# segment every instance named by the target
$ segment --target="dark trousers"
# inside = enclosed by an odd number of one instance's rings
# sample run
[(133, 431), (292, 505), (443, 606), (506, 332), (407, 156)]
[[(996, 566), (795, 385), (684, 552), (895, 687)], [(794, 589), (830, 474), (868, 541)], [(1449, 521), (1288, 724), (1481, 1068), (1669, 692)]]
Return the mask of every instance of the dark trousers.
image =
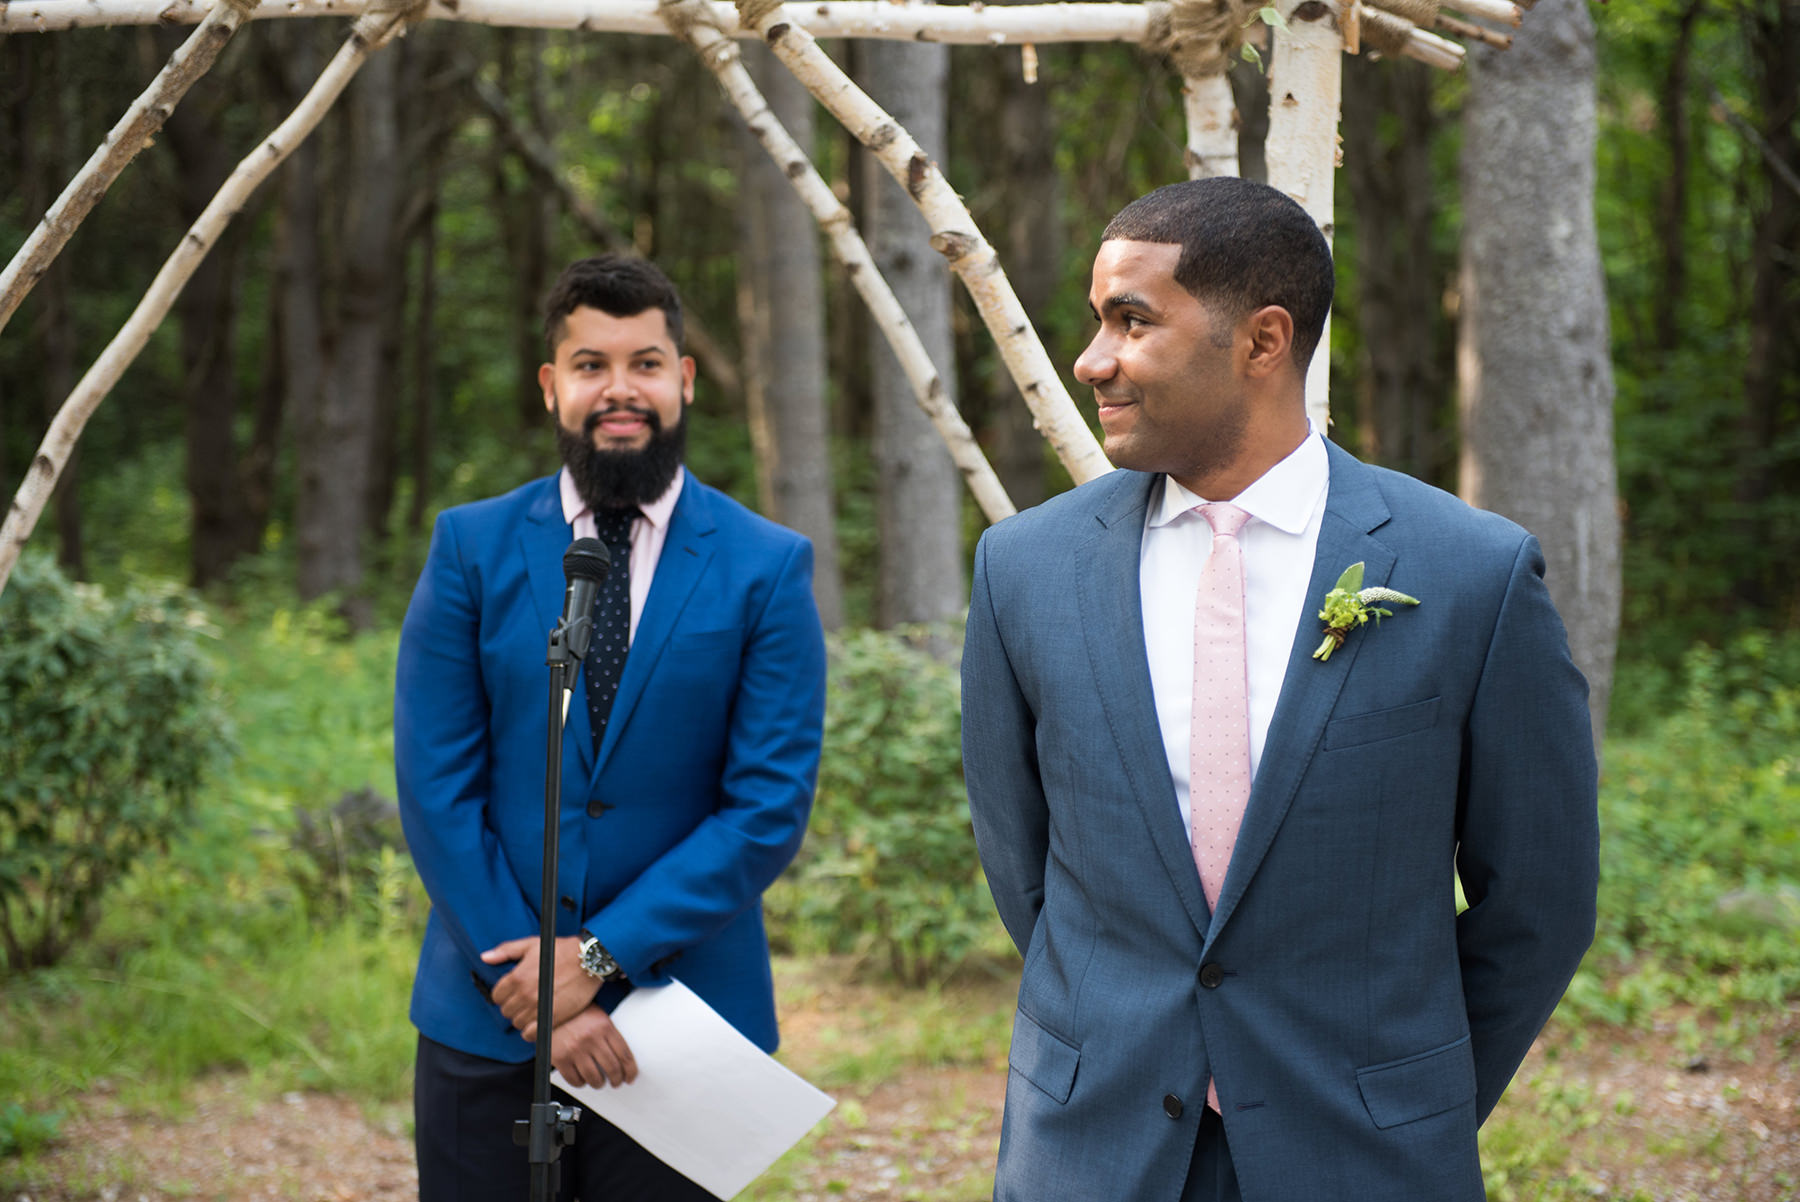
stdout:
[[(528, 1149), (513, 1144), (512, 1123), (530, 1116), (534, 1064), (498, 1062), (458, 1051), (421, 1036), (418, 1043), (414, 1084), (415, 1140), (422, 1202), (526, 1202), (531, 1191)], [(713, 1202), (713, 1195), (656, 1159), (613, 1125), (585, 1110), (576, 1125), (576, 1145), (561, 1152), (559, 1202)], [(567, 1097), (553, 1091), (555, 1100), (567, 1103)]]
[(1227, 1144), (1223, 1122), (1220, 1116), (1209, 1107), (1204, 1106), (1188, 1177), (1182, 1196), (1183, 1202), (1242, 1202), (1242, 1197)]

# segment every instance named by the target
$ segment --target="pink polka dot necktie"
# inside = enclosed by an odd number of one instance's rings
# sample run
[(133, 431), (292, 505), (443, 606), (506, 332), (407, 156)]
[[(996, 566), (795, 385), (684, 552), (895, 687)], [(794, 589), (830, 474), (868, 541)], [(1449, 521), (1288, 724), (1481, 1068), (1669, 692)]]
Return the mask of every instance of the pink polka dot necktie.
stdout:
[[(1200, 577), (1195, 606), (1195, 649), (1190, 747), (1190, 805), (1192, 849), (1208, 906), (1215, 911), (1251, 788), (1243, 551), (1237, 536), (1251, 515), (1227, 503), (1206, 503), (1197, 507), (1213, 531), (1211, 552)], [(1217, 1112), (1220, 1108), (1215, 1083), (1208, 1079), (1208, 1104)]]

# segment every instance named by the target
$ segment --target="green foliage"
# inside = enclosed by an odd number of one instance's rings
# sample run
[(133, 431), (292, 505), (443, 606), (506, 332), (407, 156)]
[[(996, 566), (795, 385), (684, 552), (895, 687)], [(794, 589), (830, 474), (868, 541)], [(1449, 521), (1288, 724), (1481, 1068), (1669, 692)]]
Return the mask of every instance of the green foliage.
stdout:
[(224, 722), (197, 639), (211, 630), (195, 601), (169, 589), (128, 589), (112, 599), (92, 586), (71, 585), (47, 559), (29, 555), (20, 561), (0, 602), (7, 637), (0, 645), (0, 935), (7, 974), (54, 963), (93, 928), (106, 890), (146, 853), (163, 847), (189, 820), (205, 772), (225, 748)]
[(896, 632), (858, 631), (833, 639), (825, 741), (817, 798), (806, 844), (794, 865), (767, 897), (775, 937), (797, 952), (852, 952), (878, 970), (913, 983), (942, 977), (1006, 946), (974, 850), (960, 761), (959, 690), (956, 672), (927, 649), (959, 643), (957, 632), (922, 627)]
[[(413, 870), (379, 817), (386, 807), (372, 792), (347, 806), (338, 801), (393, 777), (387, 727), (394, 633), (350, 639), (322, 606), (231, 618), (216, 643), (221, 685), (231, 704), (242, 752), (228, 770), (211, 774), (165, 855), (146, 858), (122, 878), (93, 936), (57, 966), (16, 977), (0, 994), (0, 1097), (22, 1097), (34, 1109), (76, 1102), (105, 1080), (127, 1105), (170, 1105), (201, 1074), (222, 1069), (245, 1071), (269, 1090), (321, 1087), (384, 1102), (400, 1099), (408, 1087), (414, 1037), (405, 1010), (426, 903)], [(360, 845), (358, 832), (384, 832)]]
[(1727, 1012), (1737, 1004), (1778, 1007), (1800, 993), (1800, 836), (1794, 822), (1800, 799), (1800, 636), (1744, 635), (1722, 651), (1699, 645), (1684, 658), (1668, 714), (1639, 735), (1610, 741), (1602, 797), (1602, 880), (1597, 943), (1563, 1004), (1570, 1015), (1619, 1022), (1636, 1022), (1679, 999)]
[(46, 1146), (56, 1138), (61, 1129), (62, 1115), (58, 1113), (33, 1113), (14, 1101), (0, 1108), (0, 1159), (29, 1154)]

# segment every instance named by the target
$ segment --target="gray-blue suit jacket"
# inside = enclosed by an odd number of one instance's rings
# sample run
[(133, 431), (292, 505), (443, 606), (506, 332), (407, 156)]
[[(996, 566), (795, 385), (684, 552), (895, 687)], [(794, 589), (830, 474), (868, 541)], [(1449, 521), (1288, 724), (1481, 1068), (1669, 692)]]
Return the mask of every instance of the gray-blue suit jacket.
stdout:
[[(1024, 957), (995, 1197), (1009, 1202), (1174, 1202), (1181, 1197), (1210, 1075), (1216, 1078), (1231, 1155), (1246, 1202), (1470, 1202), (1484, 1197), (1475, 1136), (1559, 998), (1592, 938), (1597, 874), (1596, 768), (1583, 681), (1544, 585), (1537, 541), (1516, 525), (1330, 446), (1330, 484), (1307, 601), (1216, 915), (1209, 912), (1181, 822), (1154, 707), (1141, 620), (1138, 553), (1153, 476), (1120, 470), (989, 529), (978, 550), (963, 667), (964, 765), (977, 841), (1001, 917)], [(1422, 603), (1355, 631), (1329, 661), (1315, 661), (1321, 600), (1346, 566), (1366, 563), (1365, 586), (1388, 585)], [(1469, 908), (1456, 914), (1451, 874), (1460, 876)]]

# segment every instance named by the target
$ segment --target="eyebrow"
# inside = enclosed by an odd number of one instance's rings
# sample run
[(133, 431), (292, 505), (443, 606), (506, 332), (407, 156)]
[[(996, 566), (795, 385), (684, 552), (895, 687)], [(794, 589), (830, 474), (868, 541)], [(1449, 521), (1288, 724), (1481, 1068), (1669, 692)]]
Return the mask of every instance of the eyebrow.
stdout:
[[(667, 354), (665, 348), (659, 345), (653, 344), (627, 353), (626, 358), (633, 358), (650, 354)], [(577, 358), (583, 356), (595, 356), (604, 358), (606, 354), (603, 350), (582, 347), (571, 352), (571, 358)]]
[(1124, 292), (1107, 297), (1102, 303), (1100, 310), (1095, 310), (1093, 304), (1089, 305), (1090, 311), (1098, 320), (1102, 312), (1111, 313), (1121, 308), (1128, 307), (1138, 308), (1153, 315), (1157, 313), (1156, 309), (1142, 294), (1134, 292)]

